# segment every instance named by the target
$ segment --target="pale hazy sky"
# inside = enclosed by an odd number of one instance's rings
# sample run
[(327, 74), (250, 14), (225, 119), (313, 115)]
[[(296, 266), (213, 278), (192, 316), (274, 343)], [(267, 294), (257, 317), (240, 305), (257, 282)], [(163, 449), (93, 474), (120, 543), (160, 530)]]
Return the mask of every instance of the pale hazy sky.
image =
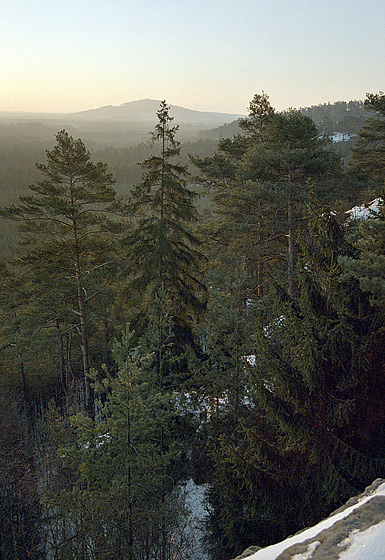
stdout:
[(244, 113), (253, 94), (265, 90), (275, 108), (297, 107), (337, 100), (364, 99), (366, 92), (377, 92), (385, 89), (385, 0), (379, 0), (64, 0), (0, 0), (0, 66), (1, 70), (0, 111), (68, 112), (122, 103), (143, 98), (166, 99), (168, 103), (199, 110)]

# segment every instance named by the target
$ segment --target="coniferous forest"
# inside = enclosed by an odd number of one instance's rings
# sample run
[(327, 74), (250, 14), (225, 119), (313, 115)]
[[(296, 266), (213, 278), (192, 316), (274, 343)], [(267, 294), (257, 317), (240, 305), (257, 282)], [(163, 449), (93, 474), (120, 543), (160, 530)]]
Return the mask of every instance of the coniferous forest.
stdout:
[[(27, 160), (3, 158), (0, 283), (0, 439), (0, 559), (67, 560), (193, 560), (205, 554), (209, 560), (229, 560), (251, 545), (266, 546), (320, 520), (385, 472), (385, 94), (367, 94), (364, 104), (337, 104), (333, 109), (348, 135), (358, 132), (344, 152), (332, 140), (331, 120), (323, 107), (277, 112), (264, 92), (253, 97), (246, 117), (238, 121), (235, 135), (221, 137), (213, 150), (208, 139), (195, 146), (178, 142), (178, 127), (166, 102), (161, 102), (150, 144), (124, 149), (110, 148), (91, 154), (84, 142), (61, 129), (40, 160), (32, 159), (39, 151), (29, 150)], [(199, 542), (191, 525), (190, 488), (198, 489), (204, 500)], [(349, 218), (348, 209), (377, 200), (377, 211), (360, 220)], [(18, 193), (20, 178), (31, 186)], [(136, 169), (125, 158), (138, 156)]]

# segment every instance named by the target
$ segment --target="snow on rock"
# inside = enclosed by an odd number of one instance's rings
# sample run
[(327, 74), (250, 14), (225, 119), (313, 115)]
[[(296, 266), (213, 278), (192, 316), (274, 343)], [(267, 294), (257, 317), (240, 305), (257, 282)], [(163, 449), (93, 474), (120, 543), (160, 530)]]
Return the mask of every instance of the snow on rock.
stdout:
[(378, 197), (367, 205), (356, 206), (347, 211), (346, 213), (351, 220), (360, 220), (370, 218), (374, 216), (379, 213), (379, 207), (383, 202), (382, 198)]
[(379, 478), (359, 496), (349, 500), (347, 504), (313, 527), (302, 531), (284, 541), (256, 551), (249, 549), (238, 558), (246, 558), (250, 560), (385, 560), (385, 480)]
[(352, 134), (339, 132), (335, 132), (331, 137), (331, 140), (336, 143), (349, 140), (357, 136), (356, 134)]
[(385, 521), (384, 521), (372, 526), (363, 532), (355, 531), (349, 536), (350, 546), (347, 550), (340, 555), (340, 560), (361, 560), (366, 559), (377, 560), (385, 558)]

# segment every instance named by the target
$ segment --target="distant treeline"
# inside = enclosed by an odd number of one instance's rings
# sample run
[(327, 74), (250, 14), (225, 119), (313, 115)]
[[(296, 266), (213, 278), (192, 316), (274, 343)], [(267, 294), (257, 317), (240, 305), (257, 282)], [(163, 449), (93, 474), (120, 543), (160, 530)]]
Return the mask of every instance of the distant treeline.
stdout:
[[(52, 125), (35, 123), (0, 123), (0, 203), (7, 203), (16, 197), (39, 176), (35, 168), (35, 162), (44, 158), (45, 150), (53, 145), (55, 132)], [(153, 151), (150, 141), (140, 141), (136, 144), (122, 140), (122, 146), (112, 145), (110, 135), (105, 134), (104, 139), (105, 146), (101, 146), (101, 140), (97, 144), (84, 138), (94, 158), (106, 161), (119, 186), (135, 185), (141, 178), (141, 172), (137, 162), (149, 157)], [(368, 115), (364, 108), (362, 101), (338, 101), (332, 104), (328, 103), (300, 109), (303, 114), (312, 118), (321, 133), (333, 135), (337, 133), (353, 135), (359, 131)], [(217, 147), (217, 142), (222, 138), (230, 138), (242, 132), (237, 121), (197, 133), (197, 141), (182, 142), (182, 163), (187, 165), (189, 152), (194, 156), (203, 157), (213, 154)], [(76, 138), (76, 131), (68, 130)]]
[(365, 110), (363, 101), (338, 101), (332, 104), (330, 103), (321, 104), (301, 109), (302, 113), (312, 119), (322, 133), (328, 134), (332, 135), (336, 133), (349, 134), (356, 134), (361, 128), (368, 116), (368, 112)]
[[(0, 122), (0, 205), (14, 203), (20, 194), (27, 192), (29, 185), (34, 183), (40, 177), (35, 163), (44, 159), (46, 149), (51, 148), (54, 143), (55, 130), (51, 124), (31, 123), (18, 123)], [(93, 159), (106, 162), (110, 171), (114, 176), (118, 193), (123, 196), (127, 196), (133, 186), (141, 181), (142, 172), (138, 162), (143, 161), (157, 151), (150, 141), (141, 141), (134, 145), (128, 131), (125, 145), (123, 135), (121, 147), (111, 146), (111, 134), (104, 135), (105, 147), (100, 147), (100, 138), (97, 144), (85, 138)], [(336, 144), (336, 149), (341, 154), (345, 165), (349, 159), (351, 148), (355, 140), (355, 135), (359, 131), (368, 115), (362, 101), (339, 101), (300, 109), (303, 114), (312, 118), (321, 133), (332, 135), (338, 133), (351, 136)], [(181, 163), (188, 166), (193, 175), (198, 172), (190, 162), (189, 155), (200, 158), (210, 156), (215, 152), (219, 139), (230, 138), (242, 132), (237, 121), (215, 128), (201, 131), (198, 135), (198, 140), (182, 142), (181, 151)], [(4, 254), (8, 255), (10, 250), (14, 250), (14, 228), (2, 221), (0, 227), (0, 247)], [(70, 127), (69, 131), (76, 137), (76, 133)], [(144, 137), (140, 134), (138, 140)]]

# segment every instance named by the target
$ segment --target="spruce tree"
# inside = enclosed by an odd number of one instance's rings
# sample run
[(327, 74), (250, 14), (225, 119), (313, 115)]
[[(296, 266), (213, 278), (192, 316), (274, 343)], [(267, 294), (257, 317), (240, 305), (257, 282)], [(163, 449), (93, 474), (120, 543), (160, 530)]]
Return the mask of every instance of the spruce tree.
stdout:
[(143, 181), (132, 191), (132, 209), (136, 223), (131, 234), (126, 238), (129, 266), (129, 285), (140, 302), (139, 306), (145, 317), (147, 307), (153, 301), (155, 293), (163, 286), (168, 294), (173, 307), (173, 312), (182, 339), (191, 340), (192, 319), (199, 317), (204, 309), (205, 287), (203, 276), (203, 256), (199, 249), (199, 242), (192, 229), (197, 220), (198, 215), (194, 203), (197, 194), (188, 188), (189, 175), (186, 167), (174, 161), (180, 154), (180, 145), (174, 138), (179, 127), (171, 125), (173, 118), (169, 114), (169, 108), (164, 100), (157, 113), (158, 121), (151, 139), (160, 147), (160, 155), (153, 155), (140, 165), (144, 170)]
[(266, 546), (324, 517), (350, 496), (357, 493), (383, 471), (385, 460), (383, 437), (385, 426), (384, 403), (385, 387), (382, 372), (385, 358), (383, 339), (384, 316), (378, 313), (369, 293), (361, 288), (358, 280), (340, 265), (341, 258), (357, 259), (357, 251), (346, 239), (344, 230), (328, 210), (318, 205), (308, 213), (308, 233), (302, 240), (303, 259), (299, 270), (298, 293), (294, 299), (280, 284), (275, 284), (275, 317), (269, 324), (261, 323), (255, 335), (254, 360), (244, 360), (247, 394), (232, 422), (224, 406), (218, 418), (211, 417), (212, 433), (207, 429), (207, 452), (203, 455), (210, 481), (209, 500), (213, 513), (208, 520), (209, 542), (214, 558), (234, 556), (251, 544)]
[(200, 337), (204, 350), (204, 358), (200, 365), (199, 383), (203, 389), (203, 394), (209, 402), (210, 417), (214, 419), (222, 415), (226, 415), (234, 419), (245, 398), (246, 388), (245, 360), (247, 355), (251, 353), (253, 325), (255, 318), (255, 309), (250, 300), (247, 300), (247, 293), (245, 289), (247, 278), (244, 268), (240, 268), (227, 275), (226, 279), (219, 281), (212, 275), (212, 283), (204, 323), (200, 330)]
[[(290, 497), (297, 490), (301, 511), (295, 509), (295, 503), (282, 509), (280, 515), (281, 526), (293, 530), (292, 519), (301, 524), (313, 523), (351, 495), (360, 490), (382, 471), (385, 459), (384, 447), (381, 442), (385, 425), (383, 398), (385, 386), (381, 373), (385, 358), (382, 339), (383, 323), (374, 311), (369, 298), (352, 275), (344, 272), (338, 262), (340, 256), (354, 257), (354, 249), (347, 242), (333, 215), (324, 208), (309, 218), (309, 239), (304, 248), (305, 256), (299, 276), (299, 295), (295, 300), (284, 290), (277, 287), (276, 320), (259, 332), (256, 350), (256, 365), (249, 370), (252, 377), (254, 402), (265, 416), (268, 436), (262, 438), (251, 429), (246, 430), (247, 439), (255, 445), (256, 461), (255, 467), (260, 474), (258, 483), (267, 478), (266, 489), (273, 487), (272, 496), (279, 494), (279, 489), (284, 487)], [(259, 488), (263, 503), (271, 501), (264, 489)], [(271, 511), (277, 512), (277, 504), (272, 503)]]
[[(174, 337), (169, 298), (163, 289), (156, 297), (150, 312), (150, 320), (147, 332), (136, 349), (132, 349), (131, 335), (127, 332), (114, 343), (113, 354), (118, 370), (112, 377), (106, 370), (102, 384), (95, 382), (96, 392), (108, 391), (100, 418), (96, 421), (79, 414), (71, 418), (71, 430), (66, 429), (60, 439), (56, 436), (50, 440), (57, 448), (53, 479), (48, 489), (47, 498), (49, 505), (54, 508), (57, 517), (54, 526), (63, 527), (55, 543), (60, 558), (64, 558), (65, 552), (70, 547), (75, 557), (80, 558), (83, 550), (89, 550), (97, 557), (113, 556), (130, 560), (158, 558), (162, 560), (182, 559), (186, 545), (185, 524), (187, 510), (184, 503), (184, 496), (179, 486), (186, 476), (185, 462), (186, 430), (182, 429), (183, 420), (179, 399), (167, 385), (168, 364), (175, 364), (175, 353), (171, 352)], [(55, 434), (60, 434), (63, 421), (53, 415), (48, 425)]]
[(365, 292), (369, 294), (373, 308), (378, 314), (383, 315), (384, 311), (385, 295), (385, 211), (383, 199), (378, 200), (378, 209), (375, 214), (369, 216), (365, 219), (356, 221), (352, 220), (349, 225), (348, 232), (349, 236), (357, 249), (357, 254), (354, 258), (346, 256), (340, 258), (341, 265), (358, 279), (361, 289)]

